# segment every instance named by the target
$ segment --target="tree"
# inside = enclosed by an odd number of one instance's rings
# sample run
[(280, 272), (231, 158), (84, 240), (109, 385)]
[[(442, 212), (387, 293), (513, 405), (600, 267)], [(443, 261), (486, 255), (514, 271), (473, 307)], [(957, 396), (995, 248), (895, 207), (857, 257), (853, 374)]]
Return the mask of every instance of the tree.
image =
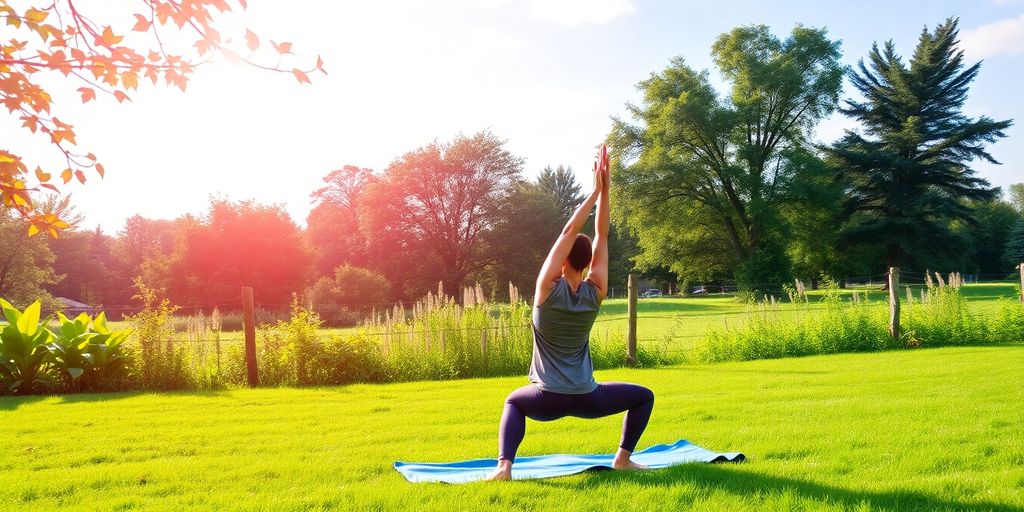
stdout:
[(583, 202), (584, 197), (581, 191), (581, 186), (576, 182), (574, 173), (571, 168), (560, 165), (556, 168), (546, 166), (537, 178), (536, 185), (540, 190), (552, 197), (555, 203), (559, 207), (562, 217), (567, 220), (575, 210), (577, 206)]
[(98, 306), (102, 305), (113, 306), (127, 303), (118, 301), (118, 288), (120, 284), (116, 274), (117, 266), (112, 251), (114, 239), (97, 229), (93, 231), (66, 231), (61, 237), (50, 240), (49, 245), (55, 256), (54, 269), (62, 278), (59, 282), (46, 287), (51, 294), (60, 297), (65, 297)]
[(364, 267), (368, 264), (366, 238), (360, 230), (359, 202), (365, 189), (377, 179), (370, 169), (347, 165), (341, 169), (333, 171), (324, 178), (325, 186), (312, 193), (315, 204), (308, 217), (306, 234), (315, 258), (318, 273), (324, 276), (331, 275), (337, 267), (347, 264)]
[(57, 283), (61, 279), (52, 268), (55, 258), (44, 238), (29, 236), (27, 232), (29, 222), (10, 209), (0, 208), (0, 297), (22, 309), (40, 298), (48, 306), (53, 306), (51, 297), (43, 287)]
[(346, 265), (336, 268), (333, 276), (321, 278), (304, 292), (304, 297), (327, 327), (339, 327), (356, 325), (373, 311), (388, 310), (392, 303), (388, 302), (391, 293), (390, 286), (385, 277), (367, 269)]
[(878, 246), (885, 253), (887, 266), (897, 266), (931, 254), (957, 254), (966, 250), (963, 239), (950, 230), (950, 223), (955, 220), (976, 224), (969, 201), (990, 201), (997, 193), (968, 166), (975, 158), (998, 164), (984, 147), (1005, 135), (1003, 131), (1012, 121), (995, 121), (985, 116), (972, 120), (961, 111), (970, 86), (979, 71), (980, 62), (964, 68), (963, 53), (957, 46), (957, 20), (950, 18), (931, 31), (924, 28), (908, 67), (899, 56), (890, 40), (881, 50), (876, 43), (869, 54), (870, 69), (862, 59), (850, 81), (865, 100), (847, 100), (841, 112), (861, 123), (864, 133), (849, 131), (829, 150), (839, 178), (846, 188), (847, 198), (843, 203), (845, 223), (841, 241), (845, 246)]
[[(51, 95), (41, 84), (40, 76), (60, 74), (68, 88), (77, 88), (83, 103), (96, 99), (97, 93), (106, 94), (123, 103), (145, 78), (156, 84), (161, 80), (184, 91), (193, 72), (219, 54), (230, 60), (244, 62), (259, 68), (292, 74), (300, 82), (310, 82), (307, 73), (324, 70), (319, 56), (315, 66), (305, 70), (280, 66), (280, 58), (291, 54), (291, 43), (270, 41), (273, 50), (266, 55), (259, 52), (261, 40), (251, 29), (238, 35), (237, 41), (245, 41), (245, 49), (230, 45), (231, 37), (223, 37), (217, 27), (221, 16), (233, 7), (225, 0), (142, 0), (137, 3), (139, 13), (134, 14), (132, 31), (149, 36), (149, 45), (143, 44), (140, 36), (128, 37), (133, 44), (123, 42), (129, 30), (97, 22), (98, 18), (82, 10), (71, 0), (48, 1), (20, 12), (7, 0), (0, 0), (0, 17), (4, 18), (7, 32), (0, 46), (0, 98), (11, 114), (20, 120), (24, 128), (47, 137), (64, 158), (66, 166), (58, 175), (65, 185), (73, 179), (85, 183), (87, 169), (103, 177), (104, 169), (94, 154), (78, 150), (74, 127), (51, 111)], [(42, 188), (58, 191), (54, 175), (38, 166), (30, 175), (29, 166), (19, 155), (0, 147), (0, 208), (14, 210), (27, 219), (30, 235), (44, 230), (52, 235), (71, 226), (52, 212), (41, 210), (34, 204), (31, 193)], [(237, 5), (245, 10), (248, 0), (237, 0)], [(272, 59), (278, 59), (278, 64), (265, 64)]]
[[(521, 182), (503, 200), (493, 227), (487, 233), (485, 245), (490, 249), (492, 264), (487, 273), (494, 278), (492, 284), (500, 297), (505, 298), (508, 282), (514, 284), (526, 299), (532, 297), (538, 273), (547, 254), (567, 220), (564, 214), (564, 204), (558, 202), (549, 189), (540, 183)], [(490, 280), (482, 278), (485, 282)]]
[(217, 304), (233, 304), (240, 300), (240, 288), (244, 286), (254, 287), (258, 302), (268, 308), (284, 308), (290, 303), (292, 294), (303, 290), (310, 261), (297, 226), (280, 206), (266, 206), (249, 201), (237, 202), (214, 200), (207, 215), (197, 223), (186, 228), (181, 256), (172, 262), (169, 295), (177, 303), (211, 306)]
[(1016, 267), (1024, 261), (1024, 219), (1020, 219), (1014, 226), (1008, 235), (1003, 257), (1004, 268), (1011, 268)]
[(487, 131), (468, 137), (460, 135), (450, 142), (435, 142), (405, 154), (390, 165), (380, 179), (369, 187), (360, 206), (364, 233), (368, 239), (374, 268), (393, 281), (405, 276), (404, 293), (408, 296), (417, 296), (431, 289), (437, 281), (443, 281), (446, 294), (457, 295), (467, 275), (487, 267), (492, 261), (483, 236), (499, 218), (501, 198), (512, 192), (515, 184), (521, 181), (522, 159), (514, 156), (504, 148), (504, 141)]
[(1010, 203), (1019, 214), (1024, 215), (1024, 183), (1018, 183), (1009, 185), (1009, 199)]
[(973, 201), (968, 205), (972, 210), (973, 224), (955, 220), (951, 229), (954, 233), (965, 237), (969, 250), (959, 256), (960, 261), (956, 268), (969, 272), (988, 274), (1004, 274), (1017, 263), (1006, 266), (1003, 258), (1010, 233), (1016, 224), (1022, 217), (1011, 204), (1000, 199), (989, 201)]
[(720, 36), (712, 48), (713, 59), (730, 87), (730, 97), (721, 99), (711, 84), (707, 71), (697, 72), (677, 56), (666, 70), (637, 85), (644, 97), (641, 106), (628, 106), (636, 125), (616, 119), (610, 141), (618, 158), (615, 164), (617, 223), (636, 234), (640, 252), (635, 261), (641, 270), (666, 265), (684, 280), (734, 275), (747, 290), (776, 291), (788, 280), (789, 264), (784, 251), (778, 207), (785, 199), (786, 185), (800, 180), (801, 167), (790, 162), (791, 151), (806, 146), (806, 139), (815, 124), (835, 108), (844, 70), (839, 64), (839, 42), (829, 40), (825, 30), (797, 26), (786, 40), (778, 40), (764, 25), (740, 27)]

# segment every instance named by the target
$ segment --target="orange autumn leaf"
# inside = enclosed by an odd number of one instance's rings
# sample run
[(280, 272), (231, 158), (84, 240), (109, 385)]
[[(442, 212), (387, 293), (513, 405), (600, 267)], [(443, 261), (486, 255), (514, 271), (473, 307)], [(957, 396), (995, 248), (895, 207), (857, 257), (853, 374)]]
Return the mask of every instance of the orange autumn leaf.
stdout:
[(138, 76), (133, 72), (125, 72), (121, 74), (121, 81), (126, 89), (137, 89), (138, 83)]
[(247, 29), (245, 37), (248, 47), (251, 51), (255, 51), (260, 45), (259, 39), (257, 35), (251, 30)]
[(95, 92), (93, 89), (86, 87), (82, 87), (77, 90), (81, 93), (82, 103), (86, 103), (91, 100), (94, 100), (96, 96)]
[(47, 18), (49, 13), (47, 11), (39, 10), (33, 8), (26, 11), (25, 15), (25, 19), (33, 23), (41, 23)]
[(101, 36), (96, 38), (96, 44), (109, 47), (113, 46), (119, 43), (123, 40), (123, 36), (116, 36), (113, 32), (111, 26), (106, 26)]
[(300, 83), (311, 83), (307, 75), (302, 71), (298, 69), (293, 69), (292, 72), (293, 74)]
[(127, 94), (121, 91), (114, 91), (114, 95), (118, 102), (122, 103), (126, 100), (130, 100), (130, 99)]
[(150, 21), (145, 17), (139, 14), (135, 14), (137, 21), (133, 28), (133, 31), (144, 32), (148, 31), (151, 25)]
[(73, 176), (73, 171), (70, 169), (66, 169), (61, 173), (61, 177), (62, 179), (64, 184), (66, 184), (70, 182)]
[(292, 43), (288, 42), (277, 43), (271, 40), (272, 45), (278, 53), (283, 55), (292, 53), (291, 50)]
[(80, 170), (74, 170), (74, 175), (82, 185), (86, 182), (86, 177), (84, 173)]
[(42, 183), (47, 182), (51, 179), (52, 175), (43, 171), (40, 167), (37, 167), (35, 171), (36, 176), (38, 180)]
[(96, 164), (95, 165), (95, 169), (102, 179), (103, 178), (105, 177), (105, 170), (103, 165), (98, 163)]

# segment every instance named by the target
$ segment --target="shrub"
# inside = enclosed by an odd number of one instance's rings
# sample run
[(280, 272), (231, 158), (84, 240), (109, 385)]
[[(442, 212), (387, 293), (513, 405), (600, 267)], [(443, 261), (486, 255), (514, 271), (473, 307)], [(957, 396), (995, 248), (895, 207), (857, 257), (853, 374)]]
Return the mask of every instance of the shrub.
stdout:
[(318, 315), (324, 325), (331, 327), (344, 327), (357, 325), (370, 311), (386, 309), (385, 304), (388, 299), (390, 286), (384, 276), (366, 269), (346, 265), (336, 268), (333, 277), (323, 277), (304, 292), (304, 299)]
[(111, 330), (107, 326), (105, 314), (101, 313), (94, 319), (83, 312), (72, 321), (62, 314), (57, 313), (59, 323), (58, 330), (54, 333), (53, 340), (48, 346), (54, 365), (65, 389), (75, 392), (80, 391), (101, 391), (117, 389), (124, 384), (129, 372), (123, 343), (132, 331), (127, 329)]
[(172, 320), (172, 316), (176, 308), (172, 307), (167, 299), (159, 297), (157, 291), (146, 286), (140, 279), (136, 278), (135, 283), (138, 293), (135, 298), (142, 301), (143, 307), (140, 312), (126, 318), (132, 325), (135, 333), (134, 340), (137, 350), (132, 352), (132, 366), (141, 370), (134, 375), (137, 379), (136, 386), (145, 389), (164, 390), (189, 389), (189, 375), (185, 367), (184, 347), (176, 343)]
[(0, 332), (0, 385), (3, 391), (24, 394), (38, 393), (48, 391), (54, 387), (54, 382), (48, 371), (51, 364), (50, 354), (47, 345), (53, 335), (40, 322), (41, 303), (37, 301), (29, 306), (22, 312), (1, 298), (0, 305), (7, 323)]

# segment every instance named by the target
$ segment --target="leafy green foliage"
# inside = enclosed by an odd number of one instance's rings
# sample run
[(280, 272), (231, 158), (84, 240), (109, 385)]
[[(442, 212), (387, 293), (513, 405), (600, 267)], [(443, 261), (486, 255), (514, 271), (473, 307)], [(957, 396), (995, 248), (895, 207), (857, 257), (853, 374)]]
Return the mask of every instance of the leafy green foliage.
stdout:
[(60, 280), (53, 268), (55, 257), (44, 238), (28, 236), (29, 221), (11, 209), (0, 207), (0, 295), (21, 307), (27, 306), (38, 298), (50, 305), (52, 301), (49, 293), (43, 288)]
[(107, 391), (124, 387), (129, 376), (128, 360), (124, 345), (125, 341), (131, 333), (130, 329), (110, 330), (107, 325), (105, 313), (101, 313), (94, 319), (83, 312), (73, 320), (58, 312), (59, 326), (49, 347), (55, 366), (71, 391)]
[(304, 292), (304, 300), (310, 304), (324, 325), (332, 327), (354, 326), (374, 309), (386, 309), (388, 300), (391, 295), (390, 285), (383, 275), (364, 268), (345, 265), (335, 268), (333, 277), (323, 277)]
[(839, 42), (829, 40), (825, 30), (796, 27), (785, 41), (773, 36), (765, 25), (740, 27), (720, 36), (711, 51), (716, 64), (731, 87), (729, 98), (719, 98), (706, 71), (696, 72), (681, 58), (674, 58), (668, 68), (637, 85), (643, 93), (643, 104), (629, 107), (635, 125), (617, 119), (608, 142), (614, 148), (616, 223), (635, 234), (640, 251), (635, 261), (640, 269), (666, 265), (684, 280), (728, 276), (738, 271), (744, 286), (754, 291), (778, 293), (790, 276), (782, 241), (784, 224), (778, 208), (789, 201), (789, 185), (800, 182), (806, 166), (797, 164), (797, 153), (806, 161), (806, 139), (811, 129), (837, 105), (843, 72), (839, 60)]
[(142, 310), (128, 318), (136, 334), (139, 349), (134, 362), (137, 368), (138, 386), (144, 389), (188, 389), (189, 375), (186, 369), (184, 347), (175, 343), (171, 318), (176, 309), (158, 291), (148, 287), (137, 277), (135, 283), (138, 290), (137, 298), (144, 304)]
[(968, 164), (975, 159), (998, 163), (985, 149), (986, 145), (1004, 136), (1012, 121), (996, 121), (986, 116), (972, 119), (963, 115), (962, 108), (972, 82), (980, 70), (980, 62), (965, 68), (963, 51), (958, 48), (957, 20), (949, 19), (931, 31), (924, 29), (908, 66), (898, 55), (891, 40), (880, 50), (876, 43), (868, 56), (870, 67), (862, 60), (850, 81), (865, 100), (848, 100), (841, 112), (863, 124), (863, 133), (849, 131), (828, 152), (849, 195), (843, 205), (847, 221), (842, 240), (848, 245), (870, 245), (884, 250), (890, 267), (913, 262), (928, 254), (957, 254), (965, 251), (965, 240), (950, 231), (949, 222), (958, 219), (974, 225), (973, 211), (965, 200), (991, 200), (996, 194), (987, 181), (976, 176)]
[(697, 344), (690, 358), (697, 362), (764, 359), (834, 353), (958, 345), (982, 345), (1024, 342), (1024, 308), (1018, 302), (1004, 298), (997, 301), (995, 315), (969, 308), (961, 287), (944, 285), (930, 286), (924, 292), (924, 300), (913, 299), (902, 301), (900, 339), (894, 340), (888, 332), (888, 305), (886, 301), (870, 302), (863, 300), (846, 303), (835, 280), (823, 277), (822, 282), (825, 292), (821, 302), (824, 308), (806, 311), (798, 317), (780, 315), (780, 306), (775, 303), (762, 303), (748, 310), (746, 321), (738, 327), (711, 331), (707, 337)]
[(24, 311), (20, 311), (4, 299), (0, 299), (0, 304), (7, 322), (0, 332), (0, 385), (6, 391), (21, 394), (27, 394), (43, 392), (53, 388), (54, 382), (47, 374), (46, 370), (50, 362), (50, 354), (46, 345), (53, 335), (40, 322), (41, 303), (37, 301), (27, 307)]
[(1003, 263), (1006, 268), (1018, 267), (1024, 260), (1024, 218), (1016, 223), (1008, 234), (1002, 259)]

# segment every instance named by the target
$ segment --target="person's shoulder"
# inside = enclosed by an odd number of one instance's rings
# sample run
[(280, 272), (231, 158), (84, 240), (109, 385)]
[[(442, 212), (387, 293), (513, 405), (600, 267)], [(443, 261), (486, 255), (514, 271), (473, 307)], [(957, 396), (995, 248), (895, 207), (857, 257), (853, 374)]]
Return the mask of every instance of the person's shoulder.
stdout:
[(586, 278), (584, 282), (592, 293), (596, 301), (600, 302), (602, 298), (602, 291), (600, 287), (594, 282), (590, 278)]

